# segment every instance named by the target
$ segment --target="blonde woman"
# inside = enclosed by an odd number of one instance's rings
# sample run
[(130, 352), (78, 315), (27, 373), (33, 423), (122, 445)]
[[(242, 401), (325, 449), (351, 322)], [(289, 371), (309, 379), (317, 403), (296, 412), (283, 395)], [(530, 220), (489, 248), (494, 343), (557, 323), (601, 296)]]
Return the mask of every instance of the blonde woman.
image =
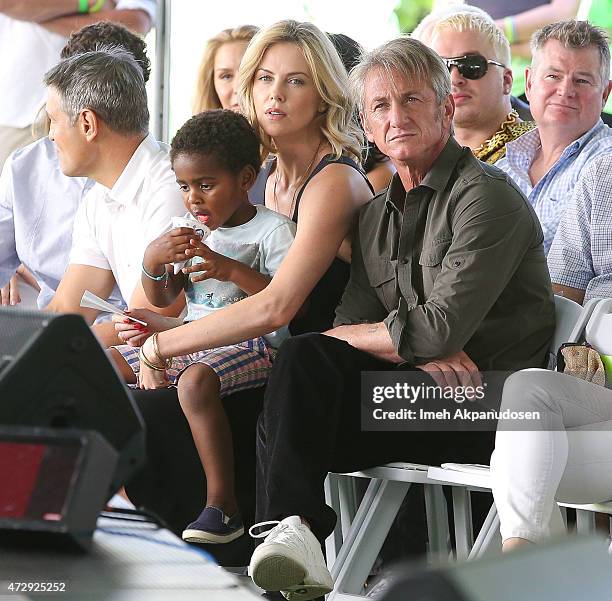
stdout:
[[(158, 366), (164, 365), (166, 358), (203, 349), (227, 345), (267, 333), (291, 322), (292, 331), (323, 331), (332, 326), (334, 310), (348, 278), (348, 234), (357, 212), (373, 195), (359, 164), (362, 147), (362, 134), (354, 118), (354, 105), (348, 94), (348, 75), (329, 38), (314, 25), (283, 20), (259, 32), (248, 46), (239, 72), (239, 94), (243, 111), (260, 135), (262, 142), (262, 158), (272, 152), (274, 158), (267, 167), (265, 205), (287, 216), (297, 223), (296, 239), (271, 282), (264, 290), (194, 322), (176, 327), (176, 323), (145, 310), (132, 312), (146, 320), (151, 331), (159, 331), (155, 350), (151, 340), (128, 324), (115, 323), (120, 337), (134, 345), (143, 343), (143, 353)], [(149, 457), (149, 471), (129, 493), (140, 503), (171, 513), (185, 499), (186, 459), (177, 449), (185, 442), (167, 430), (172, 411), (171, 404), (143, 398), (140, 403), (147, 424), (150, 448), (155, 457)], [(143, 388), (158, 388), (161, 384), (160, 372), (148, 368), (140, 374)], [(196, 247), (185, 250), (185, 259), (201, 252)], [(252, 460), (252, 456), (236, 463), (237, 467)], [(240, 420), (232, 426), (245, 429)], [(172, 490), (176, 490), (175, 499), (167, 497)], [(206, 270), (206, 260), (197, 267)], [(241, 418), (249, 409), (240, 409)], [(156, 466), (156, 456), (164, 464)], [(302, 308), (300, 319), (293, 319)], [(254, 431), (252, 421), (247, 431)]]
[[(262, 142), (262, 157), (272, 153), (275, 157), (268, 172), (265, 193), (266, 206), (289, 217), (297, 223), (296, 239), (270, 285), (264, 290), (202, 320), (163, 332), (158, 337), (159, 359), (240, 341), (246, 335), (266, 333), (290, 322), (307, 300), (300, 331), (319, 331), (331, 327), (336, 299), (330, 297), (330, 290), (338, 287), (326, 277), (329, 269), (347, 278), (350, 245), (346, 239), (357, 210), (371, 198), (372, 194), (364, 174), (358, 165), (361, 155), (362, 135), (353, 117), (353, 104), (348, 95), (347, 74), (337, 53), (326, 35), (313, 24), (282, 21), (259, 32), (247, 49), (240, 72), (239, 94), (245, 114), (260, 135)], [(139, 345), (145, 337), (123, 322), (115, 325), (123, 339)], [(147, 312), (137, 312), (143, 315), (153, 329), (163, 330), (175, 325)], [(157, 375), (144, 373), (141, 378), (144, 388), (156, 388)], [(144, 344), (146, 356), (154, 356), (148, 340)], [(186, 259), (198, 253), (197, 247), (186, 250)], [(206, 269), (205, 261), (196, 267)]]
[(222, 31), (207, 42), (199, 68), (197, 86), (193, 104), (193, 113), (197, 114), (206, 110), (224, 108), (224, 109), (239, 110), (237, 95), (237, 75), (241, 60), (250, 41), (259, 29), (252, 25), (243, 25), (233, 28), (229, 28)]

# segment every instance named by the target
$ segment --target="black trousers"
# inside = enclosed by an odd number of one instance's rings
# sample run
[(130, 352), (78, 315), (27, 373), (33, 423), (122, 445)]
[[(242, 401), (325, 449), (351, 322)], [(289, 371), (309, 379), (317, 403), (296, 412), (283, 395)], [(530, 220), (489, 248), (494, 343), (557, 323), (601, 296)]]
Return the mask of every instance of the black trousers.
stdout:
[(257, 492), (256, 521), (282, 519), (290, 515), (300, 515), (308, 520), (314, 533), (321, 542), (333, 531), (336, 519), (334, 511), (325, 504), (323, 483), (328, 472), (346, 472), (371, 467), (392, 461), (438, 464), (445, 461), (488, 463), (493, 448), (494, 432), (370, 432), (361, 430), (360, 397), (360, 379), (362, 371), (380, 371), (394, 369), (394, 365), (377, 359), (339, 340), (319, 334), (306, 334), (287, 340), (280, 349), (266, 389), (263, 411), (258, 421), (257, 444)]
[[(147, 455), (145, 467), (126, 484), (127, 495), (134, 503), (158, 514), (178, 536), (188, 523), (195, 519), (204, 506), (206, 498), (206, 479), (191, 434), (188, 423), (179, 404), (175, 388), (148, 391), (135, 391), (133, 395), (145, 421)], [(264, 390), (260, 388), (237, 392), (222, 400), (232, 429), (235, 465), (236, 496), (243, 520), (246, 526), (253, 524), (255, 508), (255, 442), (256, 422), (262, 406)], [(206, 546), (221, 564), (226, 566), (247, 565), (254, 543), (246, 536), (228, 544)]]

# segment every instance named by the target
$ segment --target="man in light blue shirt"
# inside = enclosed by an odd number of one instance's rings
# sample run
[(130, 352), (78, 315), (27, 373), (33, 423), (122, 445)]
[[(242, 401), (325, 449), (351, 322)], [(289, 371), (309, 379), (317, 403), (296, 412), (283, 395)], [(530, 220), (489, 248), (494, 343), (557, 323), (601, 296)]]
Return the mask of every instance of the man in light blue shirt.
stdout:
[(37, 303), (41, 309), (50, 302), (67, 266), (72, 237), (72, 227), (77, 208), (86, 192), (95, 183), (85, 178), (68, 178), (61, 173), (53, 143), (46, 137), (15, 152), (5, 163), (0, 181), (0, 286), (4, 286), (14, 274), (20, 264), (24, 264), (34, 276), (40, 288)]
[(612, 183), (612, 154), (608, 153), (594, 158), (579, 178), (573, 195), (558, 228), (548, 256), (548, 264), (555, 293), (560, 294), (580, 303), (586, 302), (592, 298), (612, 298)]
[(612, 130), (601, 121), (600, 114), (609, 94), (612, 85), (609, 79), (610, 57), (607, 37), (604, 31), (584, 21), (567, 21), (548, 25), (535, 33), (532, 39), (532, 66), (527, 72), (526, 92), (532, 113), (538, 127), (506, 145), (506, 156), (495, 164), (512, 178), (526, 195), (539, 217), (544, 235), (544, 251), (548, 252), (556, 231), (580, 174), (597, 155), (612, 153)]

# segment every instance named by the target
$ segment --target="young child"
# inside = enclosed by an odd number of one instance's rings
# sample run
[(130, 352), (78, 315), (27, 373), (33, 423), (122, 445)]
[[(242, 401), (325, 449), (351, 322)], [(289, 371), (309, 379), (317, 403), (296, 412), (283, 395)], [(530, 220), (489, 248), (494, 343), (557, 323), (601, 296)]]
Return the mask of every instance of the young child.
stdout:
[[(229, 110), (214, 110), (202, 113), (188, 120), (177, 133), (172, 142), (170, 155), (173, 168), (187, 209), (192, 216), (213, 231), (203, 244), (191, 228), (175, 228), (152, 242), (145, 251), (142, 269), (142, 283), (148, 299), (156, 306), (168, 306), (184, 288), (187, 299), (187, 322), (196, 319), (265, 288), (292, 244), (296, 226), (287, 218), (262, 206), (253, 207), (249, 202), (247, 194), (257, 175), (260, 163), (260, 142), (244, 116)], [(264, 385), (271, 366), (273, 351), (289, 334), (286, 327), (262, 338), (176, 357), (161, 365), (158, 357), (143, 355), (143, 351), (127, 345), (113, 347), (110, 353), (129, 383), (136, 382), (143, 362), (147, 367), (141, 378), (157, 378), (157, 381), (140, 382), (140, 386), (176, 385), (181, 406), (188, 421), (207, 479), (206, 506), (198, 518), (184, 530), (183, 539), (191, 542), (210, 543), (227, 543), (241, 536), (244, 530), (235, 499), (232, 441), (230, 427), (220, 399), (236, 391)], [(191, 260), (176, 276), (172, 263)], [(152, 342), (156, 350), (155, 333)]]

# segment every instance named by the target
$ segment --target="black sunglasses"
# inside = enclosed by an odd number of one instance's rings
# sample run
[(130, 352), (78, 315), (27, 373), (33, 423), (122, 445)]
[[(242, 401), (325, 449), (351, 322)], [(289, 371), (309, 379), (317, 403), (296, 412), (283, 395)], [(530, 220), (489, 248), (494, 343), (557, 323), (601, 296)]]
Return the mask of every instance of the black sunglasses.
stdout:
[(457, 68), (461, 76), (467, 79), (473, 80), (477, 80), (483, 77), (487, 72), (489, 63), (506, 69), (505, 64), (492, 60), (487, 60), (484, 56), (477, 54), (472, 55), (467, 55), (459, 57), (445, 58), (442, 59), (446, 65), (450, 72), (453, 66)]

